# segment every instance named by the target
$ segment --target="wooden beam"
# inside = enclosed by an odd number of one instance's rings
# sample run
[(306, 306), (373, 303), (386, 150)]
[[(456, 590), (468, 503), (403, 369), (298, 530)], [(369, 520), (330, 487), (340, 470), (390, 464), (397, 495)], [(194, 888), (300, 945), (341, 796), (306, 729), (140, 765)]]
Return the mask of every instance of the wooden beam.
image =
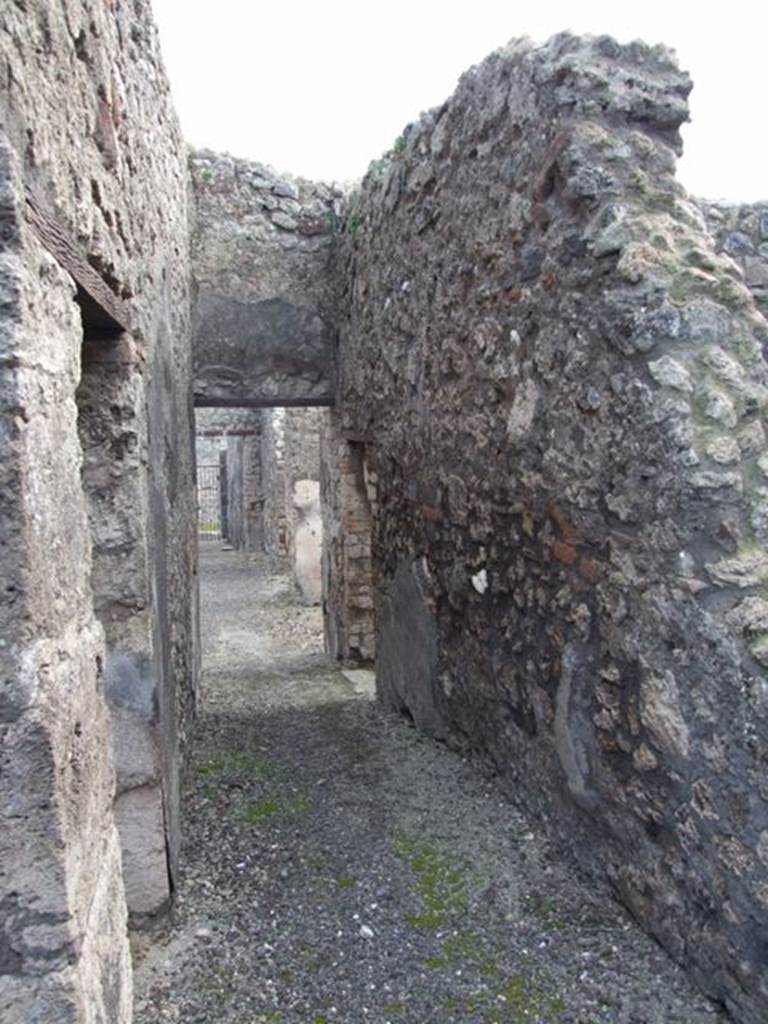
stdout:
[(342, 428), (340, 432), (343, 439), (348, 442), (370, 445), (376, 443), (370, 434), (365, 434), (351, 430), (346, 430)]
[(101, 332), (107, 335), (131, 331), (131, 317), (127, 305), (121, 300), (92, 266), (77, 243), (72, 239), (66, 228), (45, 206), (41, 199), (28, 189), (26, 196), (26, 219), (41, 243), (77, 283), (77, 300), (81, 308), (85, 333), (96, 335)]
[(312, 397), (274, 396), (259, 396), (247, 395), (227, 397), (210, 396), (204, 394), (194, 393), (194, 407), (199, 408), (269, 408), (284, 407), (289, 408), (312, 407), (332, 407), (335, 403), (335, 397), (331, 395)]
[(199, 430), (195, 432), (195, 436), (199, 438), (253, 437), (262, 436), (260, 431), (244, 429), (234, 429), (222, 428), (218, 430)]

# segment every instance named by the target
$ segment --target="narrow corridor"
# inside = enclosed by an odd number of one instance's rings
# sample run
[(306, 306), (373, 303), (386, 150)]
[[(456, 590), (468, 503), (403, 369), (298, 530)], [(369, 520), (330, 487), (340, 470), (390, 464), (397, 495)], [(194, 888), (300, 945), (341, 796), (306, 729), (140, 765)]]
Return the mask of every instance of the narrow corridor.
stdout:
[(266, 559), (223, 550), (214, 542), (201, 546), (204, 672), (200, 711), (185, 794), (185, 820), (180, 887), (170, 926), (155, 942), (137, 941), (136, 1024), (385, 1024), (600, 1024), (711, 1024), (720, 1018), (655, 944), (636, 929), (622, 909), (578, 880), (555, 859), (525, 817), (468, 763), (379, 709), (364, 673), (343, 674), (329, 667), (322, 652), (321, 611), (300, 605), (291, 580)]

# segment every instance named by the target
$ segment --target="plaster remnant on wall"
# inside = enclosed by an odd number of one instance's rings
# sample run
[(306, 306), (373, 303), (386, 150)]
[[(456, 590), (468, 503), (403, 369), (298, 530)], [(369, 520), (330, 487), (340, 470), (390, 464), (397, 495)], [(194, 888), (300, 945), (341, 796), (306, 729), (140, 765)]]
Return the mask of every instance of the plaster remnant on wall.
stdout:
[(538, 388), (532, 380), (528, 380), (521, 383), (512, 403), (507, 420), (507, 435), (512, 443), (520, 442), (525, 438), (534, 420), (538, 395)]
[(486, 568), (483, 568), (471, 576), (472, 587), (480, 594), (484, 594), (488, 588), (488, 580)]
[(651, 672), (644, 673), (640, 689), (640, 720), (649, 731), (655, 745), (664, 753), (684, 757), (688, 757), (690, 744), (689, 731), (682, 713), (677, 684), (673, 673), (668, 671), (661, 675), (656, 675)]

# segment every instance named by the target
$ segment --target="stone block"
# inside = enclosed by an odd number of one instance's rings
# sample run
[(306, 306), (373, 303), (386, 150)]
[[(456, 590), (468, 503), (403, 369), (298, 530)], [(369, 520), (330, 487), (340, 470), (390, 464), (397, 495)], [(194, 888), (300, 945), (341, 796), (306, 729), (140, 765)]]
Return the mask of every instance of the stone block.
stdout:
[(320, 486), (318, 481), (310, 480), (300, 480), (295, 483), (293, 500), (297, 515), (297, 519), (294, 536), (294, 569), (296, 580), (305, 603), (314, 605), (321, 603), (322, 591), (321, 564), (322, 522), (319, 496)]
[(446, 728), (442, 695), (437, 678), (438, 652), (438, 631), (434, 613), (428, 602), (424, 574), (418, 562), (403, 561), (399, 565), (387, 590), (382, 596), (376, 675), (377, 692), (384, 704), (399, 712), (406, 712), (418, 726), (438, 738), (446, 736)]
[(167, 909), (171, 896), (162, 794), (160, 785), (142, 785), (122, 792), (115, 801), (115, 814), (121, 842), (123, 878), (127, 902), (132, 914), (140, 917), (154, 917)]

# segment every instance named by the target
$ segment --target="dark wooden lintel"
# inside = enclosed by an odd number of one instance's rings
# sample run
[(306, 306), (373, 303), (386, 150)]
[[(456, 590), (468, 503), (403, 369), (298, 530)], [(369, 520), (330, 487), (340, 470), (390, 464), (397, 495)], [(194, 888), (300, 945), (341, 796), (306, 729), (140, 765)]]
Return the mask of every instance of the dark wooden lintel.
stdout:
[(73, 278), (77, 286), (77, 300), (81, 308), (85, 333), (95, 334), (102, 332), (108, 335), (131, 330), (131, 319), (128, 307), (115, 293), (92, 266), (78, 244), (73, 240), (65, 226), (48, 210), (38, 196), (27, 190), (26, 201), (26, 219), (42, 244), (56, 260)]
[(349, 430), (342, 428), (340, 432), (343, 439), (348, 442), (368, 445), (375, 444), (374, 440), (370, 434)]
[(240, 429), (231, 429), (224, 427), (220, 429), (197, 430), (194, 435), (199, 438), (254, 437), (261, 437), (261, 432), (256, 430)]
[(281, 396), (247, 396), (227, 398), (194, 394), (194, 407), (199, 408), (251, 408), (332, 407), (335, 403), (334, 396), (303, 397)]

